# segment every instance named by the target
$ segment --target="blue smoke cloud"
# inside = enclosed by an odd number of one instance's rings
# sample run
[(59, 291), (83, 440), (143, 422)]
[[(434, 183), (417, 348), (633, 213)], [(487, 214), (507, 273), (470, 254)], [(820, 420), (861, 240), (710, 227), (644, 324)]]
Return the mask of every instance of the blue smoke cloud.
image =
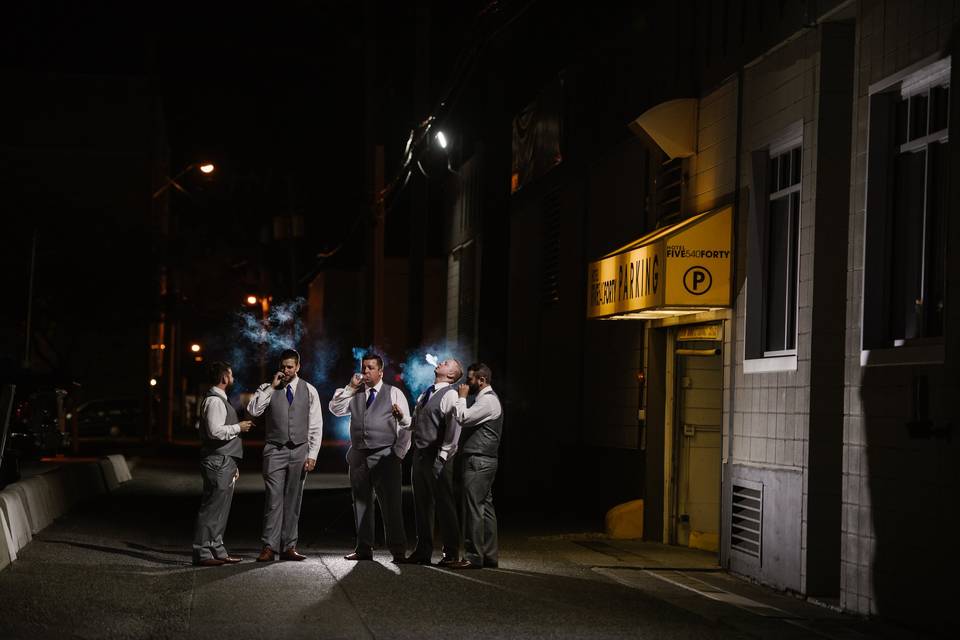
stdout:
[(349, 440), (350, 436), (349, 434), (350, 416), (334, 416), (329, 413), (329, 422), (325, 416), (324, 440)]
[(297, 348), (303, 338), (305, 331), (303, 322), (300, 317), (300, 313), (306, 301), (302, 296), (289, 302), (273, 304), (266, 319), (254, 312), (246, 311), (237, 314), (237, 328), (240, 340), (248, 344), (267, 347), (268, 352), (277, 352), (290, 348)]
[(457, 345), (445, 345), (436, 344), (423, 346), (408, 353), (406, 358), (400, 366), (402, 370), (401, 377), (404, 383), (410, 392), (412, 402), (429, 386), (435, 382), (435, 368), (438, 363), (451, 358), (458, 359), (465, 371), (469, 363), (464, 358), (466, 352)]
[(230, 345), (223, 350), (233, 368), (235, 379), (234, 390), (252, 388), (267, 380), (258, 380), (261, 376), (260, 363), (264, 359), (268, 375), (274, 371), (275, 361), (283, 349), (297, 348), (305, 334), (304, 324), (299, 314), (307, 302), (301, 296), (291, 301), (274, 303), (265, 319), (259, 310), (238, 312), (233, 318), (232, 331), (225, 332), (230, 338)]
[(366, 347), (360, 347), (354, 346), (351, 351), (356, 366), (355, 371), (360, 373), (362, 362), (362, 356), (368, 353), (373, 353), (379, 355), (383, 361), (384, 370), (391, 364), (391, 360), (383, 348), (372, 345)]

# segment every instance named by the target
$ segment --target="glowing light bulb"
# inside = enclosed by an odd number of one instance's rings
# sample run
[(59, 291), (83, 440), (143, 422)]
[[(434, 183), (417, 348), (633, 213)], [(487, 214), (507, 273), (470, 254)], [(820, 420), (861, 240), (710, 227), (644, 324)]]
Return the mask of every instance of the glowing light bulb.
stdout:
[(195, 344), (191, 344), (190, 349), (192, 352), (197, 353), (201, 350), (201, 346), (199, 344), (193, 343)]
[(255, 296), (251, 295), (246, 298), (247, 305), (256, 305), (257, 303), (257, 297)]
[(149, 381), (150, 386), (152, 387), (157, 385), (157, 381), (155, 378), (151, 378)]
[(206, 164), (200, 165), (199, 169), (202, 173), (206, 174), (210, 174), (214, 172), (215, 168), (213, 164), (208, 163)]
[(436, 139), (438, 143), (442, 149), (446, 149), (448, 145), (447, 139), (442, 131), (438, 131), (436, 135)]

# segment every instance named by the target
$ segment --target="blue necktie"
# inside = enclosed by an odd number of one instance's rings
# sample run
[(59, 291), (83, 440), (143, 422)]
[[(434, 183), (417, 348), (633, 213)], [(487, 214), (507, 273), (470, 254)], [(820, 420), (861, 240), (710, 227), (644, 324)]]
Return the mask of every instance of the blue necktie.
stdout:
[(290, 385), (288, 385), (286, 389), (286, 396), (289, 404), (292, 405), (294, 397), (294, 395), (292, 389)]
[(427, 388), (424, 398), (423, 402), (424, 406), (429, 400), (432, 394), (435, 390), (435, 387), (436, 386), (432, 385)]
[(369, 396), (366, 403), (366, 408), (368, 408), (372, 405), (375, 400), (376, 394), (376, 389), (372, 387), (369, 391)]

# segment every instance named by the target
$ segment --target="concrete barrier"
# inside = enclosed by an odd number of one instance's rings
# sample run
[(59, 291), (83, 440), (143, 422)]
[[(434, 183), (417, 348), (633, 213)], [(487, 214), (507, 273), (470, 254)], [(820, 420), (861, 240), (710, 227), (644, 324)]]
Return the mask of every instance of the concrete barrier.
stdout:
[(644, 500), (634, 500), (613, 507), (607, 513), (605, 519), (605, 526), (606, 532), (612, 539), (638, 539), (643, 537), (643, 522)]
[(27, 512), (32, 533), (36, 534), (53, 522), (54, 518), (50, 502), (49, 493), (46, 483), (39, 477), (35, 476), (16, 483), (12, 486), (14, 490), (19, 493)]
[(16, 552), (5, 516), (2, 510), (0, 510), (0, 571), (11, 564), (16, 558)]
[(19, 494), (10, 487), (0, 491), (0, 508), (5, 518), (12, 541), (13, 547), (17, 552), (33, 539), (28, 515)]
[(103, 473), (103, 478), (108, 492), (114, 491), (122, 484), (132, 479), (126, 460), (123, 455), (110, 455), (99, 460), (100, 467)]
[(54, 520), (66, 513), (69, 507), (67, 493), (65, 478), (65, 474), (62, 468), (58, 468), (37, 477), (43, 485), (46, 491), (51, 518)]
[(115, 489), (132, 478), (126, 459), (121, 455), (111, 455), (89, 463), (77, 461), (63, 464), (40, 474), (10, 485), (0, 492), (0, 570), (16, 560), (18, 552), (31, 541), (33, 536), (80, 502)]
[(120, 485), (120, 484), (114, 464), (107, 458), (102, 458), (97, 462), (102, 473), (102, 478), (107, 492), (114, 492)]
[(132, 478), (126, 458), (122, 455), (116, 454), (107, 457), (113, 465), (116, 472), (117, 478), (120, 484), (130, 481)]

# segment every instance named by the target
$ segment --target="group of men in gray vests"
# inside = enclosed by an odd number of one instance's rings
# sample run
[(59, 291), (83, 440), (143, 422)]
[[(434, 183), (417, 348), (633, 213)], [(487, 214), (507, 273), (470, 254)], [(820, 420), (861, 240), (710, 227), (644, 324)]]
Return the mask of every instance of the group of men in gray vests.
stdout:
[[(503, 418), (501, 403), (493, 389), (491, 368), (480, 362), (468, 366), (465, 379), (461, 362), (449, 358), (435, 366), (435, 382), (418, 397), (411, 413), (403, 391), (383, 381), (383, 360), (370, 352), (361, 358), (361, 371), (335, 393), (328, 406), (334, 416), (350, 416), (350, 448), (347, 455), (356, 529), (356, 547), (345, 559), (353, 561), (372, 560), (375, 537), (375, 501), (379, 503), (385, 531), (385, 543), (395, 563), (431, 564), (434, 552), (433, 525), (436, 518), (441, 541), (440, 566), (456, 570), (498, 566), (497, 520), (491, 491), (496, 473)], [(263, 463), (265, 502), (259, 562), (307, 559), (297, 549), (299, 515), (306, 474), (315, 468), (322, 437), (322, 411), (317, 388), (299, 377), (300, 357), (290, 348), (280, 355), (280, 368), (271, 381), (260, 386), (246, 407), (252, 417), (265, 416)], [(208, 366), (211, 386), (202, 403), (198, 424), (202, 445), (201, 473), (204, 487), (194, 533), (193, 560), (199, 567), (238, 563), (243, 559), (229, 554), (222, 542), (243, 450), (239, 434), (249, 431), (254, 422), (240, 420), (225, 395), (234, 378), (229, 363), (215, 362)], [(402, 461), (413, 445), (412, 474), (417, 543), (408, 556), (402, 506)]]

